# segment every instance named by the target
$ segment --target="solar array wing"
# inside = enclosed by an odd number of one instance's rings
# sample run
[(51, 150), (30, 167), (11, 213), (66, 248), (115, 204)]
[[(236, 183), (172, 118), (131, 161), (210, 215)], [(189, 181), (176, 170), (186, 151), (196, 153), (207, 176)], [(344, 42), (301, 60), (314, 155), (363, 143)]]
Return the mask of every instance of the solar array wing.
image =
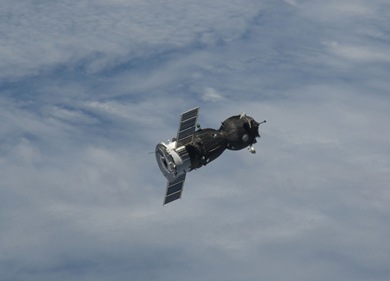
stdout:
[(198, 107), (183, 113), (181, 116), (181, 118), (178, 132), (177, 133), (177, 141), (184, 145), (190, 142), (192, 138), (192, 134), (195, 132), (198, 114), (199, 112), (199, 107)]
[(168, 181), (167, 186), (166, 193), (164, 201), (164, 205), (180, 198), (181, 198), (181, 196), (185, 180), (186, 176), (186, 174), (184, 173), (171, 182)]

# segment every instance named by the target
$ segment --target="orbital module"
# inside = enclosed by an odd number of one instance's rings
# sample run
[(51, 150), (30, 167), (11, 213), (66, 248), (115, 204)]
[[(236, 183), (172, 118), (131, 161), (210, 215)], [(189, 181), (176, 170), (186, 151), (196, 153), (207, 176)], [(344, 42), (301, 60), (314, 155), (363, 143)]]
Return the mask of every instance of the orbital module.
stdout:
[(256, 143), (256, 138), (260, 137), (259, 130), (259, 125), (265, 122), (258, 123), (251, 117), (243, 113), (239, 115), (231, 116), (223, 122), (218, 130), (209, 128), (201, 129), (196, 129), (199, 107), (186, 111), (181, 116), (179, 127), (176, 137), (166, 143), (162, 142), (157, 145), (155, 151), (156, 160), (161, 171), (168, 181), (164, 201), (164, 205), (180, 198), (182, 193), (185, 180), (188, 172), (206, 165), (220, 156), (226, 149), (231, 150), (240, 150), (247, 147), (253, 155), (256, 151), (253, 145)]

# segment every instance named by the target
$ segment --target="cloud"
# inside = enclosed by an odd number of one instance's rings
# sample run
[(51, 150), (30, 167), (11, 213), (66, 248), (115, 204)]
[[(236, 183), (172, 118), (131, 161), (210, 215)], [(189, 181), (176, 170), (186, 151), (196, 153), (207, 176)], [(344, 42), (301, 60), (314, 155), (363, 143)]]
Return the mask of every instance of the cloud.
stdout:
[(333, 52), (341, 58), (349, 60), (353, 62), (362, 63), (376, 63), (374, 62), (383, 63), (389, 63), (390, 59), (390, 54), (387, 50), (381, 49), (375, 49), (378, 47), (356, 46), (343, 45), (336, 42), (332, 42), (329, 44), (327, 44), (332, 52)]
[(284, 0), (284, 2), (292, 6), (297, 6), (297, 2), (294, 0)]
[[(0, 96), (0, 245), (0, 271), (4, 280), (149, 280), (242, 280), (330, 280), (389, 280), (389, 247), (387, 243), (390, 194), (388, 188), (390, 165), (389, 159), (388, 68), (386, 31), (383, 24), (386, 13), (384, 2), (342, 1), (321, 2), (289, 1), (290, 6), (281, 1), (185, 1), (95, 1), (19, 2), (4, 0), (2, 4), (0, 28), (4, 37), (0, 44), (1, 73)], [(157, 166), (152, 153), (156, 144), (176, 135), (180, 113), (199, 104), (201, 108), (199, 119), (203, 127), (218, 128), (222, 120), (245, 111), (258, 121), (267, 120), (261, 127), (261, 137), (256, 145), (257, 154), (227, 151), (216, 161), (188, 174), (182, 199), (163, 207), (162, 202), (166, 183)]]
[(130, 2), (122, 1), (87, 1), (83, 2), (73, 1), (62, 1), (39, 3), (25, 1), (17, 5), (12, 1), (5, 0), (2, 4), (4, 16), (7, 20), (1, 21), (0, 28), (6, 35), (0, 46), (0, 50), (3, 61), (0, 75), (4, 78), (25, 75), (34, 75), (57, 65), (67, 65), (71, 67), (77, 67), (81, 62), (86, 71), (94, 73), (133, 60), (178, 49), (183, 49), (194, 44), (203, 44), (208, 45), (216, 42), (233, 40), (245, 32), (247, 22), (256, 12), (255, 5), (251, 0), (244, 3), (237, 1), (230, 1), (219, 6), (218, 2), (213, 4), (200, 2), (184, 4), (173, 0), (158, 4), (152, 1), (134, 1)]
[(371, 4), (364, 1), (341, 0), (343, 1), (328, 1), (324, 3), (315, 2), (302, 4), (301, 7), (305, 7), (306, 11), (312, 16), (316, 16), (318, 20), (322, 21), (323, 20), (340, 19), (343, 17), (346, 19), (356, 19), (356, 17), (374, 17), (379, 15), (375, 12), (377, 8), (384, 4), (381, 0)]
[(219, 101), (223, 99), (223, 96), (218, 93), (215, 89), (211, 88), (206, 88), (202, 96), (202, 100), (206, 102), (210, 101), (212, 102)]

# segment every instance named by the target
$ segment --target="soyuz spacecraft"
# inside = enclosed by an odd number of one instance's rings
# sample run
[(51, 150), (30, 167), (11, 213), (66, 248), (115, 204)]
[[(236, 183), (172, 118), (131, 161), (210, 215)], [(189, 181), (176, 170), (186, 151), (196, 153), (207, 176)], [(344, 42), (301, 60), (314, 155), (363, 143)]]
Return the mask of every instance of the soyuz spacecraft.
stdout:
[(180, 198), (182, 193), (186, 176), (188, 172), (206, 165), (220, 156), (226, 149), (231, 150), (240, 150), (247, 147), (253, 155), (256, 151), (253, 146), (256, 142), (256, 138), (260, 137), (259, 132), (259, 125), (267, 121), (259, 123), (252, 118), (244, 113), (230, 117), (224, 121), (218, 130), (209, 128), (201, 129), (197, 125), (197, 121), (199, 110), (199, 106), (181, 114), (180, 124), (176, 137), (166, 143), (162, 142), (157, 145), (155, 151), (156, 160), (161, 171), (168, 181), (164, 201), (164, 205)]

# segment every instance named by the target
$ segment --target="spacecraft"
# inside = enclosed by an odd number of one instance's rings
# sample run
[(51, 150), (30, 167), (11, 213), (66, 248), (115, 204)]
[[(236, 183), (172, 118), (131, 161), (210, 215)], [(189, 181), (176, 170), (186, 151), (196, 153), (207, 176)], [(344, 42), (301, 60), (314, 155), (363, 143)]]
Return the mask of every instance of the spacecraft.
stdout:
[(252, 117), (248, 116), (244, 113), (227, 118), (221, 125), (218, 130), (209, 128), (201, 129), (197, 122), (199, 111), (199, 106), (181, 114), (179, 128), (176, 137), (166, 143), (162, 142), (156, 145), (155, 154), (158, 165), (162, 173), (167, 179), (167, 185), (164, 200), (164, 205), (180, 198), (182, 194), (183, 188), (187, 173), (195, 169), (205, 166), (220, 156), (226, 149), (235, 151), (247, 148), (250, 153), (254, 154), (256, 151), (253, 145), (256, 143), (256, 138), (260, 137), (259, 130), (259, 125), (266, 122), (265, 120), (260, 123), (256, 122)]

